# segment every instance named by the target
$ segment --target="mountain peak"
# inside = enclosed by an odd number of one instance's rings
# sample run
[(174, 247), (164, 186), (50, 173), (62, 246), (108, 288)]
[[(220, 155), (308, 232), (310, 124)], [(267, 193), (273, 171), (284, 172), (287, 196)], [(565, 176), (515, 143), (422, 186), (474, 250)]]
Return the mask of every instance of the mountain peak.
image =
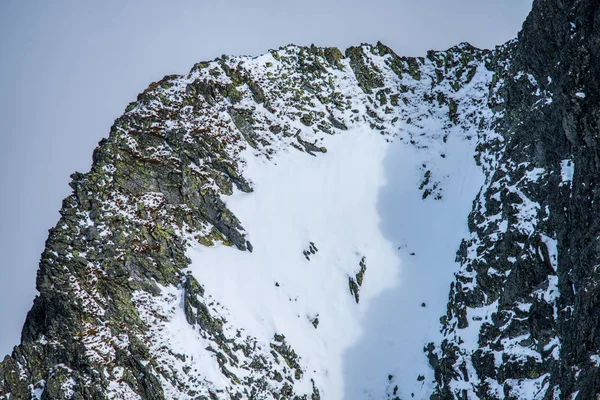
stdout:
[(153, 83), (129, 105), (94, 151), (91, 171), (72, 174), (72, 194), (63, 201), (59, 222), (50, 231), (37, 276), (37, 295), (22, 332), (22, 342), (0, 365), (0, 399), (209, 399), (520, 398), (591, 398), (597, 391), (598, 345), (595, 336), (596, 251), (595, 194), (597, 164), (595, 130), (597, 84), (594, 77), (596, 7), (590, 2), (537, 2), (518, 39), (486, 51), (465, 43), (421, 57), (402, 57), (380, 42), (346, 48), (287, 45), (259, 56), (225, 56), (195, 65), (187, 75), (171, 75)]

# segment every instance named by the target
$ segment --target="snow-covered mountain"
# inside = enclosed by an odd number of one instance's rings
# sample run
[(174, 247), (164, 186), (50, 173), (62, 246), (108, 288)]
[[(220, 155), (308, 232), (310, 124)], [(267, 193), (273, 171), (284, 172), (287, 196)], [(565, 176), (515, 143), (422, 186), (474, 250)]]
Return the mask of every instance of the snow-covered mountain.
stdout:
[(50, 232), (37, 276), (38, 295), (24, 325), (21, 344), (0, 365), (0, 399), (504, 399), (590, 399), (600, 392), (596, 299), (597, 242), (595, 188), (598, 183), (597, 128), (598, 7), (593, 1), (546, 2), (537, 0), (519, 38), (489, 51), (463, 44), (419, 58), (400, 57), (381, 43), (346, 49), (287, 46), (256, 57), (225, 57), (195, 65), (186, 76), (169, 76), (151, 85), (130, 104), (95, 150), (90, 172), (72, 174), (73, 194), (64, 200), (59, 222)]

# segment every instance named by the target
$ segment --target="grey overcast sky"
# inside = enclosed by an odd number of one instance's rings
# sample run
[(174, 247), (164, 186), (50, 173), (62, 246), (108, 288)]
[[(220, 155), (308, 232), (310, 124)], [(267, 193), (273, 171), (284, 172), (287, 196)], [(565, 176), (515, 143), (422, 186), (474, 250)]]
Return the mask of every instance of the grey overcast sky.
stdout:
[(445, 49), (465, 40), (476, 46), (489, 48), (515, 37), (531, 7), (532, 0), (306, 0), (302, 1), (270, 0), (123, 1), (1, 0), (0, 8), (0, 360), (18, 343), (23, 322), (35, 295), (35, 274), (48, 229), (56, 223), (62, 199), (70, 193), (69, 176), (74, 171), (88, 172), (93, 150), (99, 140), (107, 135), (112, 123), (148, 84), (168, 74), (188, 72), (194, 63), (227, 54), (257, 55), (289, 43), (345, 48), (351, 45), (380, 40), (401, 55), (424, 55), (427, 49)]

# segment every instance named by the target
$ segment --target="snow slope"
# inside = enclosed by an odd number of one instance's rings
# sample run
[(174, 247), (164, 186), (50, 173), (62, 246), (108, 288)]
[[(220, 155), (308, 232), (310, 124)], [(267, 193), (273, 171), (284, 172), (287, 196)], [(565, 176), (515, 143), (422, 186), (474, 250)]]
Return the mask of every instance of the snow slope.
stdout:
[[(483, 182), (483, 176), (473, 160), (474, 142), (460, 137), (448, 140), (446, 158), (440, 157), (435, 148), (424, 152), (399, 141), (388, 142), (366, 126), (326, 138), (324, 144), (330, 151), (318, 157), (309, 157), (296, 151), (279, 154), (270, 162), (254, 156), (252, 150), (245, 154), (247, 163), (245, 175), (253, 181), (255, 192), (248, 194), (240, 192), (224, 199), (245, 228), (254, 250), (250, 253), (225, 246), (215, 248), (195, 247), (188, 252), (192, 260), (191, 271), (211, 296), (227, 309), (226, 319), (234, 326), (242, 328), (267, 345), (275, 334), (283, 334), (306, 366), (306, 385), (311, 377), (317, 382), (322, 396), (327, 399), (380, 399), (397, 384), (402, 397), (416, 392), (424, 395), (432, 390), (417, 380), (418, 375), (428, 376), (424, 383), (433, 381), (422, 348), (436, 338), (440, 316), (444, 314), (448, 287), (453, 277), (455, 252), (463, 236), (467, 234), (466, 220), (472, 201)], [(448, 176), (442, 200), (423, 199), (418, 187), (423, 163), (435, 166)], [(367, 267), (358, 305), (349, 290), (348, 279), (359, 271), (361, 257), (366, 257)], [(318, 250), (308, 261), (302, 253), (313, 242)], [(320, 320), (316, 330), (311, 322), (316, 316)]]

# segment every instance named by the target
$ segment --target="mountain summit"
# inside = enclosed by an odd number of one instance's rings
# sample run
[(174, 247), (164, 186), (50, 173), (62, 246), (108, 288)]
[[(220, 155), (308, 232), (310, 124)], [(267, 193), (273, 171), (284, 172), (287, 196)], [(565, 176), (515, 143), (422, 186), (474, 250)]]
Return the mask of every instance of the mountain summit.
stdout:
[(94, 151), (91, 171), (72, 174), (73, 193), (63, 201), (60, 220), (50, 232), (37, 274), (38, 295), (23, 327), (21, 342), (0, 365), (0, 399), (324, 399), (592, 399), (600, 392), (600, 319), (599, 172), (598, 136), (600, 116), (600, 4), (591, 0), (536, 0), (518, 38), (492, 50), (480, 50), (466, 43), (418, 58), (400, 57), (382, 43), (345, 49), (287, 46), (256, 57), (224, 57), (195, 65), (187, 76), (168, 76), (152, 84), (128, 107)]

